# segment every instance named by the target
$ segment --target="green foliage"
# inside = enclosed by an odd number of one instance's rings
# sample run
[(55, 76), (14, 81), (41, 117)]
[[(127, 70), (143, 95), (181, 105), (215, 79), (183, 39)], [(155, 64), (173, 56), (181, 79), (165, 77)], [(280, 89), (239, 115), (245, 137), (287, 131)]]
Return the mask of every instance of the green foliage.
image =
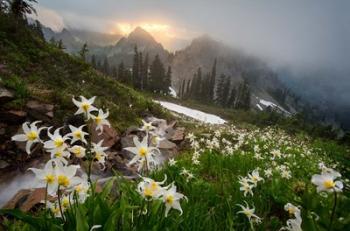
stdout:
[(71, 98), (74, 96), (84, 95), (89, 97), (95, 95), (103, 99), (98, 102), (101, 105), (109, 108), (112, 114), (111, 121), (114, 126), (121, 130), (125, 129), (131, 125), (139, 123), (141, 117), (148, 113), (158, 116), (167, 116), (159, 106), (155, 105), (145, 96), (118, 82), (114, 79), (108, 76), (103, 75), (95, 70), (80, 58), (71, 56), (65, 53), (55, 45), (49, 44), (42, 40), (38, 34), (25, 24), (19, 24), (15, 26), (12, 16), (0, 14), (0, 65), (4, 66), (0, 71), (0, 76), (5, 85), (15, 90), (16, 96), (22, 105), (28, 98), (33, 98), (59, 106), (55, 112), (55, 118), (60, 121), (64, 120), (67, 112), (72, 110)]

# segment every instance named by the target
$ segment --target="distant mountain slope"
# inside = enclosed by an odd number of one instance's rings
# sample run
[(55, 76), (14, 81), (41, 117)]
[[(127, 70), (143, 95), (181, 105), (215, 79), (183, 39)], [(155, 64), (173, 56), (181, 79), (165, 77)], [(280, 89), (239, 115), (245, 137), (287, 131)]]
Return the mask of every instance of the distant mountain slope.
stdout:
[(138, 27), (126, 37), (122, 37), (115, 45), (102, 48), (95, 49), (91, 51), (90, 55), (95, 54), (98, 58), (102, 58), (107, 56), (108, 60), (111, 65), (117, 65), (122, 62), (127, 66), (131, 67), (134, 54), (134, 49), (136, 45), (138, 50), (138, 51), (143, 53), (144, 57), (147, 53), (152, 61), (155, 55), (159, 55), (163, 61), (167, 62), (169, 58), (169, 52), (159, 43), (146, 31), (140, 27)]
[(172, 60), (171, 64), (173, 72), (173, 86), (178, 89), (183, 79), (191, 79), (200, 66), (202, 73), (210, 72), (216, 58), (217, 61), (216, 71), (217, 80), (221, 73), (231, 77), (231, 81), (232, 87), (236, 86), (245, 79), (248, 83), (252, 91), (252, 95), (251, 100), (253, 108), (260, 109), (257, 105), (260, 99), (270, 101), (292, 113), (296, 111), (295, 99), (288, 93), (288, 89), (278, 78), (275, 72), (259, 59), (245, 54), (242, 51), (236, 50), (220, 42), (214, 40), (208, 36), (203, 36), (193, 40), (189, 46), (182, 50), (176, 52)]
[(43, 26), (42, 29), (46, 40), (48, 41), (53, 38), (57, 41), (62, 40), (67, 52), (72, 53), (76, 53), (80, 50), (84, 43), (88, 44), (89, 48), (94, 48), (107, 46), (115, 44), (122, 36), (118, 34), (110, 34), (88, 31), (84, 30), (68, 29), (64, 29), (60, 32), (56, 32), (51, 29), (47, 27)]
[(164, 116), (163, 110), (143, 95), (107, 76), (105, 76), (95, 70), (87, 63), (60, 50), (56, 46), (47, 43), (40, 36), (27, 26), (19, 24), (15, 26), (11, 18), (5, 15), (0, 14), (0, 84), (13, 90), (16, 94), (17, 100), (9, 105), (4, 106), (9, 110), (16, 108), (20, 110), (27, 100), (33, 99), (55, 105), (55, 118), (62, 120), (75, 109), (71, 101), (73, 96), (85, 95), (86, 97), (97, 96), (97, 105), (109, 108), (110, 112), (110, 119), (114, 127), (123, 130), (129, 126), (140, 122), (140, 117), (148, 113), (157, 116)]

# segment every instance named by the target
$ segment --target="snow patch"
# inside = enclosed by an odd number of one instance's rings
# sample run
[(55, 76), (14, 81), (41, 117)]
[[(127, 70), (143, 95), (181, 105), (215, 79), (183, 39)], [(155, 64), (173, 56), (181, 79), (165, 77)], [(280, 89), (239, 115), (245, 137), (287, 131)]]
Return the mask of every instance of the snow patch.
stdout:
[(288, 115), (292, 114), (283, 108), (279, 106), (272, 102), (262, 99), (261, 100), (260, 98), (259, 103), (265, 106), (266, 107), (276, 108), (285, 113)]
[(205, 123), (214, 124), (225, 124), (223, 123), (227, 122), (218, 116), (211, 114), (210, 114), (197, 110), (182, 106), (173, 103), (162, 101), (154, 101), (158, 103), (163, 107), (169, 110), (177, 113), (182, 114)]
[(175, 90), (171, 87), (169, 87), (170, 95), (175, 98), (177, 98), (177, 94)]
[(263, 109), (258, 102), (256, 105), (260, 111), (263, 111)]

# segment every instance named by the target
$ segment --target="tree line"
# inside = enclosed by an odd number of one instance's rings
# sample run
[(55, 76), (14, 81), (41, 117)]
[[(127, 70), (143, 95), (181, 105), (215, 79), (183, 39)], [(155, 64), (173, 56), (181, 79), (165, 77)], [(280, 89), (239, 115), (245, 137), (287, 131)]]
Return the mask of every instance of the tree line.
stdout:
[(219, 106), (227, 108), (241, 109), (248, 110), (250, 107), (250, 100), (251, 94), (249, 85), (247, 81), (245, 80), (237, 86), (233, 86), (231, 82), (231, 76), (227, 76), (223, 74), (217, 77), (216, 65), (217, 67), (217, 60), (215, 60), (211, 70), (212, 71), (205, 74), (202, 73), (200, 66), (194, 74), (192, 79), (186, 80), (187, 79), (182, 80), (179, 90), (179, 97), (183, 99), (191, 99), (207, 104), (212, 104), (213, 103)]
[(138, 50), (137, 45), (135, 45), (134, 50), (133, 60), (131, 68), (129, 68), (122, 62), (116, 66), (110, 64), (106, 56), (101, 60), (103, 61), (97, 59), (95, 55), (91, 55), (91, 63), (93, 67), (100, 71), (113, 77), (119, 81), (126, 84), (131, 86), (136, 89), (149, 91), (154, 93), (163, 94), (169, 94), (169, 88), (171, 85), (171, 79), (172, 71), (170, 65), (167, 69), (158, 55), (155, 56), (152, 62), (150, 62), (150, 58), (148, 53), (144, 54)]

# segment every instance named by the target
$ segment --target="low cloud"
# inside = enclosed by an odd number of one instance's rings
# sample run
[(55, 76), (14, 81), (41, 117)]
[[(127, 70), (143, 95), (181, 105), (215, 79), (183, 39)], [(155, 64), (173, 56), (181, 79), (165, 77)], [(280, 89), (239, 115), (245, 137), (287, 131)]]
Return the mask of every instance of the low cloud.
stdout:
[(65, 26), (64, 22), (63, 17), (53, 10), (45, 7), (43, 6), (37, 5), (35, 6), (37, 13), (37, 15), (34, 14), (30, 16), (32, 18), (38, 20), (44, 25), (51, 28), (53, 30), (57, 32), (62, 30)]

